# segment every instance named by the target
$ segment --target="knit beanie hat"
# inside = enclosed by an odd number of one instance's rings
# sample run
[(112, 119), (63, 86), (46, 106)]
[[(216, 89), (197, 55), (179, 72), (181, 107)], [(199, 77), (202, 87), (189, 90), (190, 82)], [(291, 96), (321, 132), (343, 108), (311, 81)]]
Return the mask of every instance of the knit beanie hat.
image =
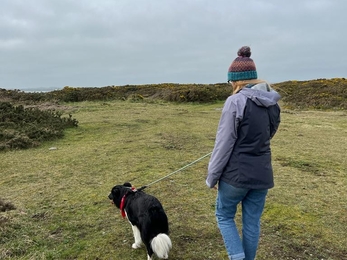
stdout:
[(232, 62), (228, 70), (228, 81), (237, 81), (242, 80), (257, 79), (257, 74), (256, 67), (254, 61), (250, 58), (251, 54), (251, 50), (249, 46), (244, 46), (239, 49), (237, 53), (238, 57)]

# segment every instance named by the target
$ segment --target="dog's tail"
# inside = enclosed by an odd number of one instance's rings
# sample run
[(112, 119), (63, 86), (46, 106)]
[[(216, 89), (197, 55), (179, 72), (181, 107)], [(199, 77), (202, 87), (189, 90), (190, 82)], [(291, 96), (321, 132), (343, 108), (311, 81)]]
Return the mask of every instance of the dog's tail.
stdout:
[(152, 249), (157, 256), (162, 259), (167, 259), (168, 257), (169, 250), (172, 248), (172, 244), (171, 240), (168, 235), (164, 233), (161, 233), (152, 239), (151, 244)]

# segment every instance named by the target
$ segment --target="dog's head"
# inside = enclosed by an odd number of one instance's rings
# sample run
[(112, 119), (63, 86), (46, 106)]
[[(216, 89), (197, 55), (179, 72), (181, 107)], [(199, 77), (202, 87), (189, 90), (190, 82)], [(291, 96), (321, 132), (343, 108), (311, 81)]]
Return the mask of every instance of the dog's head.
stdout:
[(120, 208), (121, 201), (124, 195), (125, 195), (130, 191), (132, 186), (130, 183), (127, 182), (122, 185), (117, 185), (112, 188), (111, 192), (108, 197), (117, 208)]

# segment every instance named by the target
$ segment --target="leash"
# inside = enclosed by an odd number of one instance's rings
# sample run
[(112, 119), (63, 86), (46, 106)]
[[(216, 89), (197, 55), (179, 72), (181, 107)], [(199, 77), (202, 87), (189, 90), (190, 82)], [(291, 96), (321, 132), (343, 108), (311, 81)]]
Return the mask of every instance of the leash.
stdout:
[(171, 176), (176, 173), (181, 171), (187, 168), (200, 161), (206, 157), (212, 154), (212, 152), (209, 153), (192, 162), (177, 170), (173, 172), (172, 172), (165, 176), (146, 185), (140, 188), (136, 190), (139, 191), (143, 190), (148, 187), (161, 181)]
[(212, 152), (211, 152), (207, 154), (194, 161), (175, 171), (170, 173), (169, 174), (146, 185), (141, 187), (142, 188), (137, 189), (134, 187), (129, 187), (129, 191), (126, 192), (123, 196), (121, 200), (120, 207), (120, 211), (123, 218), (125, 218), (126, 217), (125, 206), (126, 197), (129, 192), (134, 192), (141, 191), (148, 187), (161, 181), (169, 177), (174, 174), (183, 170), (200, 161), (206, 157), (212, 154)]

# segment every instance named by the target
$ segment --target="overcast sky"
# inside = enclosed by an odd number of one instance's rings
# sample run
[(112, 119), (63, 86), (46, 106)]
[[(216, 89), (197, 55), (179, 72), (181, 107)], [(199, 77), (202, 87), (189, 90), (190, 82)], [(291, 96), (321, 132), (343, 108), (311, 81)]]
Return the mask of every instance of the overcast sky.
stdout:
[(347, 77), (347, 0), (341, 0), (155, 0), (0, 0), (0, 88), (37, 91), (61, 89), (65, 86), (80, 87), (101, 87), (111, 85), (170, 83), (213, 83), (226, 82), (228, 66), (236, 58), (238, 49), (245, 44), (250, 46), (259, 77), (273, 83), (291, 80), (307, 80), (321, 78)]

